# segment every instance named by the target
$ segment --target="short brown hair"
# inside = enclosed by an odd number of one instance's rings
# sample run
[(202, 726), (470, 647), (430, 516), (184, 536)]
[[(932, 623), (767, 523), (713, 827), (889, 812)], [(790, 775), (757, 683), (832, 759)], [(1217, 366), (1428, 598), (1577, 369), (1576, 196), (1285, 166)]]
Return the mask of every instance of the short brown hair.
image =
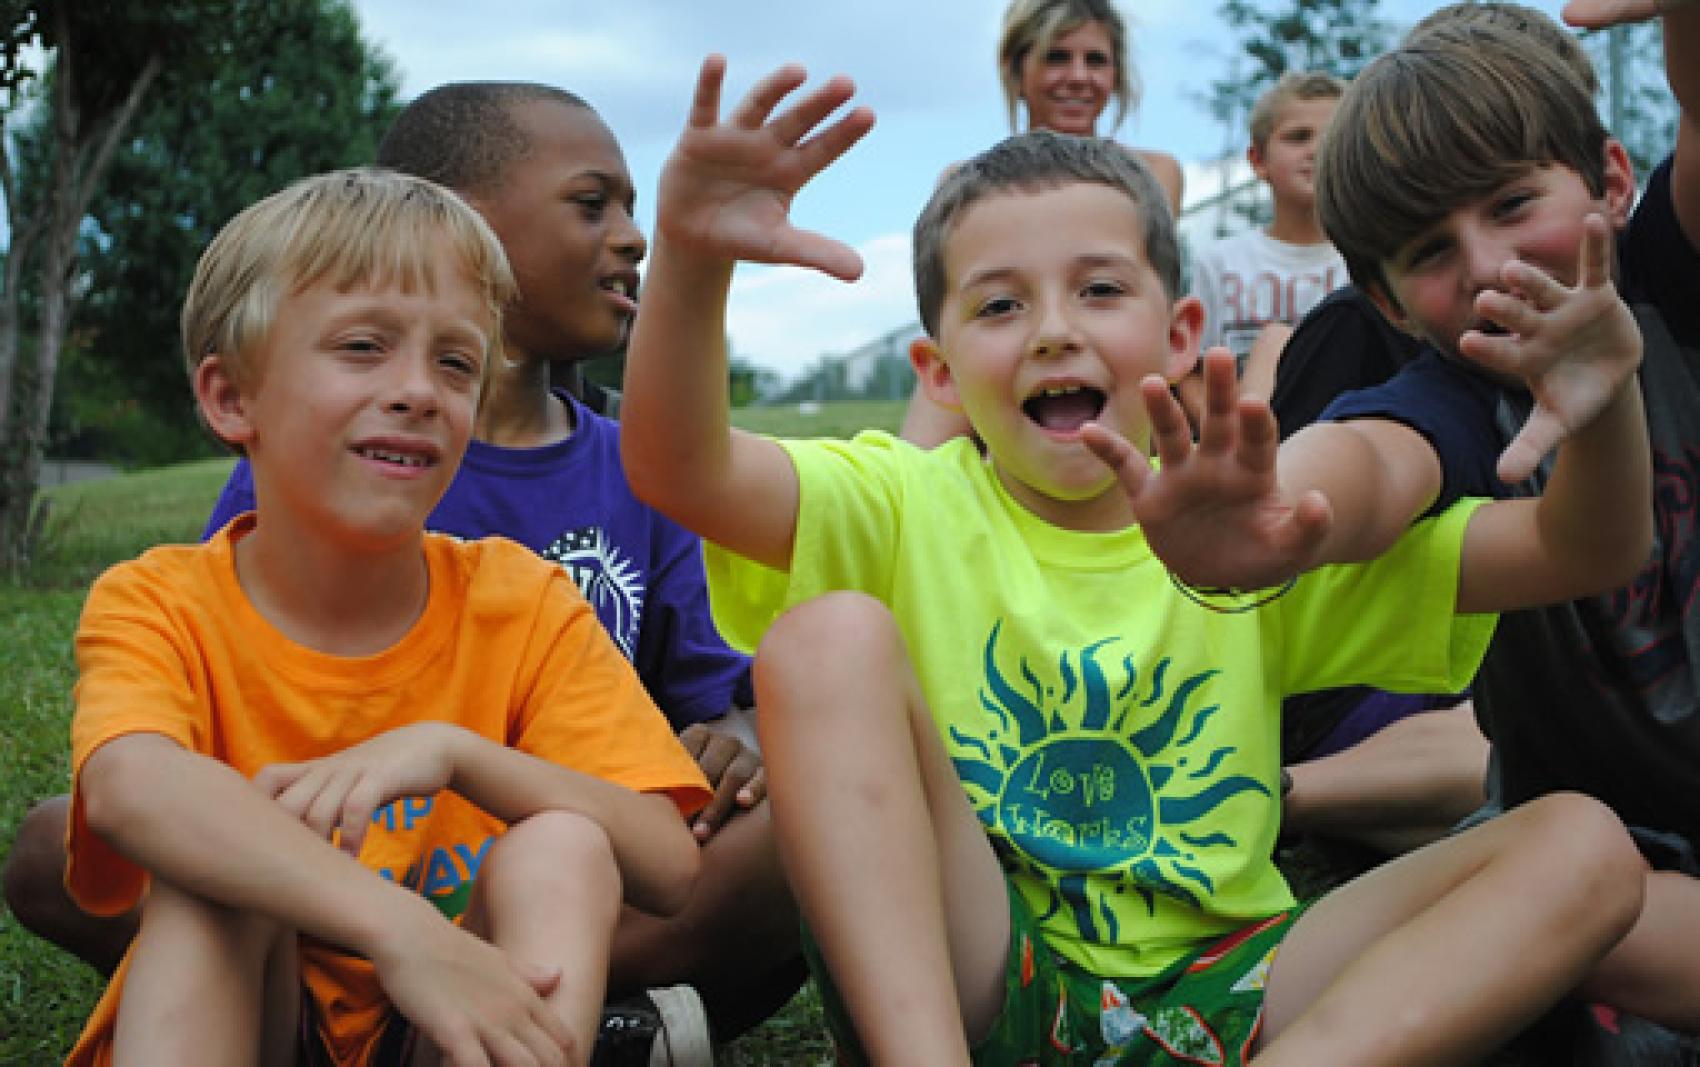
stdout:
[(1538, 9), (1510, 0), (1462, 0), (1435, 10), (1417, 22), (1405, 37), (1409, 41), (1435, 28), (1458, 24), (1485, 23), (1501, 26), (1515, 33), (1526, 35), (1551, 48), (1557, 56), (1572, 68), (1590, 96), (1598, 96), (1600, 85), (1594, 66), (1579, 38)]
[(1345, 83), (1332, 74), (1318, 71), (1287, 71), (1257, 99), (1249, 115), (1249, 131), (1251, 144), (1261, 151), (1265, 148), (1285, 108), (1294, 102), (1321, 99), (1339, 99), (1345, 91)]
[(1102, 25), (1110, 38), (1116, 81), (1111, 96), (1117, 105), (1112, 130), (1139, 104), (1140, 89), (1136, 72), (1132, 70), (1128, 58), (1128, 35), (1125, 21), (1109, 0), (1012, 0), (1005, 13), (998, 46), (999, 73), (1012, 131), (1019, 130), (1018, 119), (1021, 100), (1021, 68), (1028, 55), (1037, 50), (1046, 50), (1060, 37), (1084, 24), (1096, 22)]
[(1543, 42), (1485, 22), (1436, 25), (1373, 61), (1348, 87), (1320, 148), (1316, 173), (1317, 211), (1323, 227), (1344, 258), (1355, 284), (1391, 296), (1381, 266), (1402, 248), (1453, 210), (1490, 194), (1533, 168), (1556, 164), (1575, 170), (1595, 197), (1603, 194), (1606, 131), (1576, 71)]
[[(304, 178), (245, 209), (224, 226), (201, 256), (180, 316), (185, 359), (191, 378), (205, 357), (221, 354), (236, 381), (252, 380), (254, 353), (270, 330), (283, 297), (323, 280), (340, 287), (377, 279), (393, 280), (404, 287), (432, 288), (442, 269), (458, 267), (481, 289), (490, 314), (492, 349), (487, 365), (499, 356), (501, 311), (516, 289), (501, 243), (481, 217), (454, 193), (425, 179), (377, 169), (355, 168)], [(435, 242), (446, 238), (455, 256), (445, 265)]]
[(1075, 183), (1101, 184), (1124, 193), (1143, 221), (1146, 257), (1172, 299), (1180, 288), (1180, 260), (1176, 230), (1164, 191), (1136, 153), (1109, 140), (1038, 130), (1013, 136), (952, 169), (943, 177), (915, 223), (912, 241), (918, 313), (928, 334), (936, 339), (946, 291), (945, 246), (951, 232), (970, 207), (993, 195), (1015, 191), (1033, 192)]

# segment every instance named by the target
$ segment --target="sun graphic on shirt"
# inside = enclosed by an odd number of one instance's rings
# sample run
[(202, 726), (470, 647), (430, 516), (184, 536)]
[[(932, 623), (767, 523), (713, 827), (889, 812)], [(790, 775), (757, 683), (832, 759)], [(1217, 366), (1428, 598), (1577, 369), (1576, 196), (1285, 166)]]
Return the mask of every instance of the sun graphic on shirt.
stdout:
[(948, 732), (953, 762), (977, 815), (991, 830), (1003, 863), (1045, 887), (1049, 900), (1041, 920), (1067, 909), (1084, 938), (1097, 942), (1119, 941), (1118, 919), (1105, 894), (1137, 893), (1152, 913), (1158, 893), (1195, 906), (1216, 887), (1202, 859), (1215, 850), (1236, 848), (1238, 840), (1207, 822), (1226, 800), (1248, 791), (1271, 797), (1269, 787), (1248, 775), (1222, 772), (1236, 748), (1210, 742), (1208, 734), (1220, 709), (1203, 698), (1215, 669), (1175, 678), (1172, 658), (1163, 658), (1143, 674), (1129, 654), (1113, 665), (1114, 689), (1101, 661), (1114, 638), (1060, 654), (1053, 670), (1038, 671), (1022, 657), (1011, 680), (998, 665), (999, 622), (984, 645), (984, 682), (979, 695), (988, 725), (975, 737), (953, 727)]

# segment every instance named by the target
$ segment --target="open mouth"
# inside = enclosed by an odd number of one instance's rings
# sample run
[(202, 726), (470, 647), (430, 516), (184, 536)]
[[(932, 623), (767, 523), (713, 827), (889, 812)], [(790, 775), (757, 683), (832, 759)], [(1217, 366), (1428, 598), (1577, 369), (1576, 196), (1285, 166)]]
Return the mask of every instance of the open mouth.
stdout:
[(1022, 409), (1029, 419), (1047, 431), (1062, 434), (1076, 433), (1082, 425), (1097, 418), (1101, 414), (1107, 399), (1104, 392), (1091, 386), (1077, 384), (1045, 387), (1023, 402)]
[(615, 275), (602, 278), (597, 282), (599, 288), (615, 297), (616, 301), (630, 310), (635, 310), (637, 297), (637, 278), (620, 275)]

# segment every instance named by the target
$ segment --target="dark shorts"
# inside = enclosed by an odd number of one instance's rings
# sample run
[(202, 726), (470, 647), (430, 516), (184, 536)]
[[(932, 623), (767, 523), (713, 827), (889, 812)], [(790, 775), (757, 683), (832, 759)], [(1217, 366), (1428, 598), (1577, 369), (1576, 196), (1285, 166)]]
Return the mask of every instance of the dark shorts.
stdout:
[[(412, 1061), (416, 1044), (416, 1033), (404, 1017), (392, 1009), (385, 1020), (373, 1054), (367, 1061), (368, 1067), (404, 1067)], [(301, 999), (298, 1060), (302, 1067), (337, 1067), (337, 1061), (320, 1031), (317, 1007), (304, 986)]]
[[(1011, 949), (1006, 963), (1004, 1004), (995, 1023), (973, 1052), (974, 1063), (985, 1066), (1075, 1064), (1168, 1067), (1185, 1064), (1238, 1067), (1248, 1059), (1262, 1022), (1265, 980), (1277, 948), (1302, 908), (1250, 925), (1182, 958), (1155, 977), (1108, 979), (1088, 974), (1051, 951), (1024, 899), (1010, 889)], [(804, 934), (805, 953), (819, 989), (824, 1010), (843, 1064), (866, 1064), (852, 1024), (812, 939)]]
[(1359, 687), (1290, 696), (1283, 702), (1282, 737), (1282, 762), (1284, 766), (1316, 759), (1349, 749), (1395, 722), (1422, 713), (1454, 707), (1468, 697), (1468, 693), (1445, 695), (1420, 695), (1393, 693)]

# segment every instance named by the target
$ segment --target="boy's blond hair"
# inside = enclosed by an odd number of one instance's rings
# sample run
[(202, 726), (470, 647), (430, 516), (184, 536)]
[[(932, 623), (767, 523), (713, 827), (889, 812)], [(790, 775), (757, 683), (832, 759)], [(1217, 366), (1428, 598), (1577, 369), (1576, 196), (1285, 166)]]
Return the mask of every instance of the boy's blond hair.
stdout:
[[(971, 206), (992, 196), (1014, 192), (1030, 193), (1076, 183), (1101, 184), (1123, 193), (1143, 223), (1145, 255), (1172, 300), (1180, 285), (1180, 256), (1175, 227), (1163, 189), (1136, 153), (1109, 140), (1039, 130), (1013, 136), (959, 165), (943, 177), (915, 223), (912, 240), (914, 273), (919, 314), (928, 335), (936, 339), (947, 288), (945, 250), (950, 234)], [(1044, 219), (1035, 217), (1034, 225), (1043, 227)]]
[[(499, 357), (501, 311), (517, 290), (501, 244), (484, 220), (453, 192), (425, 179), (372, 168), (355, 168), (304, 178), (243, 210), (222, 229), (201, 256), (180, 316), (185, 360), (191, 378), (202, 360), (217, 352), (238, 382), (253, 381), (255, 353), (271, 328), (282, 298), (322, 281), (341, 289), (373, 282), (393, 282), (410, 291), (431, 291), (440, 283), (439, 265), (462, 270), (481, 292), (489, 310), (491, 349), (485, 367)], [(447, 261), (439, 241), (448, 243)]]
[(1058, 38), (1087, 23), (1096, 22), (1104, 27), (1111, 41), (1115, 78), (1111, 96), (1117, 106), (1111, 129), (1118, 127), (1127, 114), (1138, 107), (1141, 86), (1128, 60), (1127, 33), (1125, 22), (1110, 0), (1012, 0), (1005, 13), (998, 46), (999, 73), (1012, 131), (1017, 130), (1021, 98), (1021, 66), (1031, 52), (1048, 50)]
[(1603, 195), (1607, 133), (1575, 69), (1539, 39), (1487, 22), (1459, 22), (1434, 26), (1373, 61), (1352, 83), (1341, 101), (1319, 151), (1316, 176), (1317, 210), (1321, 223), (1359, 288), (1394, 299), (1381, 266), (1411, 241), (1458, 208), (1484, 198), (1537, 167), (1559, 164), (1577, 172), (1593, 196)]
[(1266, 149), (1268, 141), (1286, 108), (1292, 103), (1321, 99), (1339, 99), (1345, 92), (1345, 83), (1332, 74), (1318, 71), (1287, 71), (1257, 99), (1249, 115), (1249, 131), (1251, 144), (1260, 152)]

